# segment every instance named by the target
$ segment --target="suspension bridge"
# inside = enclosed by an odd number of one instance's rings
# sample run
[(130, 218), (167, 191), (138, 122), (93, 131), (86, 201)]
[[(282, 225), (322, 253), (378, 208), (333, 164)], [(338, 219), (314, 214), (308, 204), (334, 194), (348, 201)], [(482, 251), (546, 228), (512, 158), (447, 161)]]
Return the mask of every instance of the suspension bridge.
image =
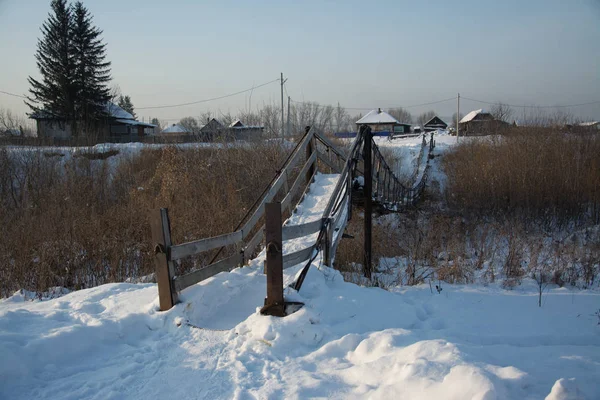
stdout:
[[(353, 208), (364, 207), (364, 250), (363, 271), (369, 280), (373, 271), (371, 245), (372, 214), (375, 206), (395, 213), (416, 204), (422, 197), (429, 173), (429, 156), (435, 145), (433, 135), (428, 139), (424, 135), (418, 160), (424, 160), (417, 169), (413, 185), (409, 186), (401, 182), (373, 138), (371, 130), (368, 126), (362, 126), (349, 148), (341, 148), (323, 135), (308, 127), (280, 169), (233, 232), (180, 244), (172, 243), (168, 209), (153, 210), (151, 218), (152, 237), (160, 310), (168, 310), (178, 303), (179, 293), (189, 287), (222, 272), (227, 272), (259, 259), (264, 259), (267, 288), (267, 294), (262, 312), (270, 315), (283, 316), (298, 305), (287, 303), (284, 298), (284, 270), (297, 266), (303, 266), (288, 286), (299, 292), (312, 262), (321, 255), (324, 265), (332, 266), (338, 245), (353, 214)], [(204, 261), (211, 254), (209, 263), (199, 261), (191, 271), (177, 276), (175, 265), (182, 260), (201, 256)]]

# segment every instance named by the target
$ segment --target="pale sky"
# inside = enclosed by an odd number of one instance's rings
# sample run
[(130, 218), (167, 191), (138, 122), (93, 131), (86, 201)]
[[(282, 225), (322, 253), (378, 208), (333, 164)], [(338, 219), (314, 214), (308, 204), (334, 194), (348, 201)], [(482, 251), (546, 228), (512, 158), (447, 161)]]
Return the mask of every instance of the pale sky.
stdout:
[[(573, 0), (381, 1), (284, 1), (84, 0), (103, 36), (112, 66), (113, 84), (119, 85), (123, 93), (130, 95), (136, 107), (177, 104), (226, 95), (277, 79), (282, 71), (287, 79), (287, 92), (294, 101), (313, 101), (324, 104), (371, 108), (414, 105), (454, 97), (458, 91), (462, 96), (486, 101), (528, 105), (564, 105), (600, 101), (600, 0)], [(23, 95), (28, 91), (27, 76), (38, 76), (34, 55), (41, 25), (49, 12), (50, 0), (0, 0), (0, 90)], [(206, 110), (236, 113), (250, 106), (250, 97), (247, 93), (217, 101), (176, 108), (137, 111), (139, 117), (175, 120), (187, 116), (197, 116)], [(273, 83), (252, 92), (251, 109), (280, 101), (280, 85)], [(456, 101), (408, 108), (413, 115), (433, 108), (441, 116), (450, 116), (456, 109)], [(0, 94), (0, 106), (22, 114), (28, 110), (21, 99)], [(569, 109), (579, 117), (600, 119), (600, 103)], [(460, 104), (463, 113), (486, 105), (463, 99)]]

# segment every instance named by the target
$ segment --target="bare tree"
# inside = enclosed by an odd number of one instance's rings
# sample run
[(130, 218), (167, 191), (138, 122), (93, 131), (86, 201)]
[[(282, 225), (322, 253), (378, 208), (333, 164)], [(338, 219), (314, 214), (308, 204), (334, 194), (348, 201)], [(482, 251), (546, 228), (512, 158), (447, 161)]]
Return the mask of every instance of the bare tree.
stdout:
[(419, 125), (419, 126), (423, 127), (423, 125), (436, 116), (436, 115), (435, 111), (431, 110), (429, 110), (419, 115), (417, 122)]
[(513, 117), (514, 113), (512, 109), (509, 105), (499, 102), (493, 105), (490, 110), (490, 114), (497, 120), (506, 122), (511, 124)]
[(194, 134), (198, 134), (200, 130), (200, 126), (197, 119), (193, 117), (184, 117), (179, 121), (179, 125), (183, 126), (188, 131)]
[(31, 124), (23, 118), (6, 109), (0, 108), (0, 135), (6, 133), (13, 135), (29, 136), (33, 135), (33, 129), (31, 129)]
[(410, 124), (414, 121), (413, 120), (411, 113), (404, 109), (400, 107), (399, 108), (395, 108), (387, 110), (388, 113), (400, 122)]
[(348, 131), (352, 130), (352, 123), (349, 115), (344, 108), (341, 107), (339, 102), (334, 113), (334, 120), (335, 130), (339, 132)]
[(451, 123), (454, 128), (456, 128), (457, 127), (459, 122), (464, 116), (461, 112), (460, 114), (455, 112), (452, 116), (452, 120)]

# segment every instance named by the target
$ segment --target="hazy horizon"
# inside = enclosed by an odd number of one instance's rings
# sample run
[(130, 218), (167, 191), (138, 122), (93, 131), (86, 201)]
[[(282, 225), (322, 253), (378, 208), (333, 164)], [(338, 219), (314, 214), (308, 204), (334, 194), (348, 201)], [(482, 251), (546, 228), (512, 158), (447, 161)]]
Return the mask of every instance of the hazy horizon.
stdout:
[[(172, 123), (185, 116), (198, 116), (206, 111), (231, 113), (280, 102), (280, 86), (275, 82), (247, 93), (215, 101), (175, 108), (141, 110), (142, 107), (187, 103), (231, 94), (277, 79), (281, 71), (285, 74), (287, 94), (295, 101), (310, 101), (352, 108), (363, 107), (362, 114), (373, 108), (404, 107), (452, 98), (460, 91), (462, 113), (487, 106), (465, 98), (512, 104), (549, 106), (595, 102), (600, 101), (600, 2), (596, 0), (576, 0), (568, 2), (553, 0), (462, 1), (451, 4), (441, 1), (416, 2), (394, 1), (333, 3), (329, 2), (222, 1), (218, 2), (115, 0), (88, 0), (83, 3), (91, 12), (107, 46), (107, 59), (112, 62), (112, 85), (118, 85), (123, 93), (130, 96), (140, 119), (154, 117)], [(0, 68), (0, 90), (21, 95), (28, 92), (27, 76), (39, 76), (34, 57), (41, 26), (50, 11), (50, 0), (0, 0), (0, 50), (4, 60)], [(442, 116), (451, 116), (456, 110), (456, 100), (407, 109), (414, 115), (432, 109)], [(581, 119), (600, 119), (600, 103), (566, 109)], [(29, 110), (21, 99), (0, 93), (0, 107), (22, 114)], [(348, 110), (353, 115), (361, 110)]]

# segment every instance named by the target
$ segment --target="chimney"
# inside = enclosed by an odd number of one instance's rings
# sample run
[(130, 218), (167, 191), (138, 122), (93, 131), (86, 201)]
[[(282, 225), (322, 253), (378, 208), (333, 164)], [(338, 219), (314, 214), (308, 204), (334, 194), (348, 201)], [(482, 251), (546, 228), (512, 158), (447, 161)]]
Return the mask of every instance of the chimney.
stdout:
[(381, 113), (381, 108), (378, 108), (378, 113)]

